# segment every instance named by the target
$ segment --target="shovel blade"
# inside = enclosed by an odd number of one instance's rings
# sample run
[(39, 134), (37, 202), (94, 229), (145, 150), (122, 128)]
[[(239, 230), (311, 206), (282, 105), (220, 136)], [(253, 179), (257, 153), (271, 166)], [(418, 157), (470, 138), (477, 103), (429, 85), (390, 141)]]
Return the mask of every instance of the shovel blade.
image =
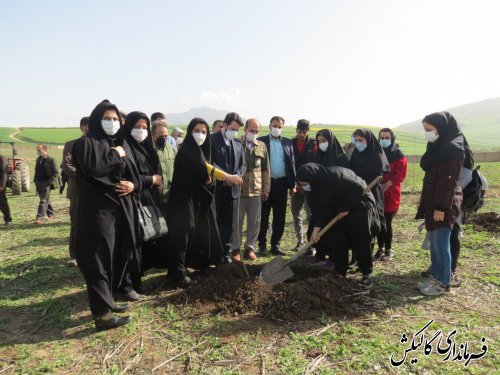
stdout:
[(277, 284), (285, 281), (290, 278), (294, 276), (294, 274), (290, 267), (288, 266), (287, 262), (283, 260), (281, 256), (276, 256), (273, 260), (265, 265), (264, 266), (261, 271), (260, 276), (266, 283), (271, 284)]

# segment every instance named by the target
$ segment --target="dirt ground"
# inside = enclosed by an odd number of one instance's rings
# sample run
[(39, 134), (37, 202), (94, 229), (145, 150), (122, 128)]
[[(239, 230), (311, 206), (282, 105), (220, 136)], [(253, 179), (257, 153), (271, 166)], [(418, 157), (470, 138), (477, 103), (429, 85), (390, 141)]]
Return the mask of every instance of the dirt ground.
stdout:
[(271, 286), (261, 279), (259, 275), (263, 265), (246, 265), (250, 276), (246, 276), (241, 264), (232, 263), (219, 267), (206, 270), (195, 275), (199, 283), (195, 286), (181, 293), (173, 295), (168, 302), (178, 305), (185, 304), (187, 299), (198, 313), (216, 313), (236, 316), (249, 313), (256, 313), (267, 319), (284, 321), (288, 322), (313, 320), (323, 315), (341, 318), (351, 318), (359, 315), (371, 300), (371, 309), (379, 302), (372, 291), (363, 289), (354, 279), (335, 276), (327, 270), (301, 264), (292, 267), (295, 276), (283, 283)]
[(486, 231), (494, 233), (500, 233), (500, 214), (495, 212), (484, 212), (486, 213), (475, 214), (471, 216), (471, 217), (467, 219), (467, 223), (471, 223), (475, 230)]

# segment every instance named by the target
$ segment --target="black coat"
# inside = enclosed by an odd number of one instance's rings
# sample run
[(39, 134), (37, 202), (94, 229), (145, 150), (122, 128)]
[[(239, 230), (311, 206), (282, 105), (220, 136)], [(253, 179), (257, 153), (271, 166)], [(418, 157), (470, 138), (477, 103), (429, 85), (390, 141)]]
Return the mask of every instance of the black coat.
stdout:
[(291, 139), (293, 146), (294, 151), (295, 167), (296, 171), (303, 165), (310, 162), (314, 162), (316, 158), (317, 150), (317, 145), (315, 140), (307, 137), (305, 143), (302, 153), (299, 153), (297, 145), (298, 140), (297, 136)]
[[(80, 267), (91, 270), (95, 267), (110, 269), (112, 262), (114, 285), (120, 287), (124, 272), (127, 268), (132, 272), (140, 272), (139, 231), (137, 192), (141, 190), (141, 185), (139, 173), (134, 162), (132, 151), (123, 136), (123, 128), (111, 137), (106, 135), (101, 126), (101, 120), (105, 111), (111, 109), (119, 113), (117, 107), (105, 100), (95, 108), (90, 117), (88, 135), (79, 139), (75, 144), (73, 150), (73, 156), (76, 168), (78, 206), (77, 215), (78, 228), (76, 234), (76, 247), (77, 259)], [(133, 193), (120, 197), (114, 190), (114, 185), (123, 180), (133, 182), (135, 188)], [(110, 148), (116, 146), (121, 146), (125, 151), (126, 157), (121, 158), (117, 152)]]
[(211, 265), (222, 264), (224, 251), (220, 238), (216, 220), (214, 196), (215, 190), (215, 178), (210, 184), (206, 184), (209, 177), (206, 167), (206, 162), (211, 162), (211, 138), (208, 132), (206, 140), (201, 147), (197, 145), (192, 135), (193, 128), (197, 124), (192, 121), (193, 125), (188, 126), (185, 139), (176, 156), (174, 164), (174, 170), (169, 199), (167, 205), (167, 221), (169, 228), (169, 241), (177, 246), (186, 246), (186, 249), (174, 249), (174, 251), (186, 251), (185, 266), (203, 269)]

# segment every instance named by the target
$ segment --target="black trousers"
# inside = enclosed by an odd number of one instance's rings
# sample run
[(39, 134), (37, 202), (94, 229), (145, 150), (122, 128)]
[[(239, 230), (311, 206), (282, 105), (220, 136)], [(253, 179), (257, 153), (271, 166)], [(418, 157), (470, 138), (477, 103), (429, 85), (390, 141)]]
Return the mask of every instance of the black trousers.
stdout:
[(454, 272), (456, 271), (457, 264), (460, 252), (461, 247), (460, 236), (461, 229), (460, 225), (455, 222), (451, 233), (450, 239), (451, 261), (451, 271)]
[(266, 246), (267, 240), (266, 236), (269, 225), (269, 217), (272, 209), (273, 214), (272, 225), (272, 234), (270, 242), (272, 248), (279, 245), (284, 232), (287, 205), (288, 189), (287, 178), (274, 179), (271, 179), (271, 187), (268, 200), (262, 203), (261, 220), (260, 230), (258, 238), (259, 246)]
[[(220, 238), (224, 248), (226, 258), (230, 258), (231, 254), (231, 247), (233, 228), (233, 209), (235, 200), (232, 196), (232, 187), (222, 187), (222, 191), (216, 193), (215, 203), (216, 205), (216, 213), (217, 223), (219, 230)], [(216, 189), (220, 189), (218, 185)]]
[(12, 220), (10, 209), (7, 198), (5, 187), (0, 193), (0, 209), (4, 217), (4, 221), (7, 222), (11, 222)]
[(377, 235), (378, 249), (384, 249), (387, 251), (391, 250), (393, 237), (393, 233), (392, 222), (397, 212), (396, 210), (392, 212), (386, 213), (384, 215), (386, 224), (384, 228), (382, 225), (381, 232)]
[(70, 259), (76, 259), (76, 232), (77, 226), (76, 221), (77, 213), (78, 199), (74, 198), (70, 198), (70, 203), (69, 211), (70, 217), (70, 225), (69, 248), (69, 255)]
[(322, 241), (335, 243), (331, 256), (334, 263), (334, 270), (343, 275), (347, 274), (349, 259), (348, 252), (351, 247), (357, 261), (359, 268), (363, 275), (372, 274), (373, 268), (371, 238), (370, 233), (367, 208), (360, 204), (359, 206), (351, 210), (348, 215), (335, 225), (335, 230), (331, 230), (326, 233)]

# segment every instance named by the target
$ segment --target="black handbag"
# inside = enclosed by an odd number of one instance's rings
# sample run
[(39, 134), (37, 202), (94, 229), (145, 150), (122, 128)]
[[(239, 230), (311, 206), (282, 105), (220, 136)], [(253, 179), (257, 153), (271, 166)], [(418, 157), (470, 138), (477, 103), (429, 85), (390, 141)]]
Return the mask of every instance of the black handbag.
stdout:
[(167, 234), (168, 230), (166, 221), (158, 206), (154, 202), (149, 192), (145, 191), (140, 194), (148, 201), (146, 205), (139, 201), (138, 215), (141, 228), (141, 236), (144, 243), (158, 238)]

